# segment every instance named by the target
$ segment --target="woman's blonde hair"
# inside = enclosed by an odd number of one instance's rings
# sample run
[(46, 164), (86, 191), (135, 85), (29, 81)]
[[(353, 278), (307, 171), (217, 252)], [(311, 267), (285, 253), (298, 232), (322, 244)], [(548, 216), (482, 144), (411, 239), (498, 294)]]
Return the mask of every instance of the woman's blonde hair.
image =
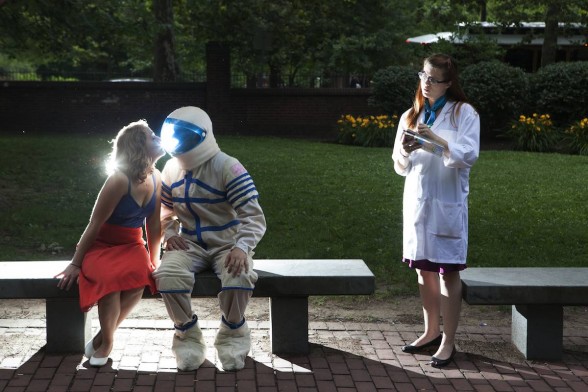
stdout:
[(153, 160), (149, 155), (147, 149), (147, 132), (152, 132), (145, 120), (140, 120), (131, 123), (120, 130), (115, 139), (112, 140), (113, 148), (110, 159), (114, 170), (123, 172), (132, 180), (137, 179), (142, 183), (146, 178), (153, 170)]
[[(446, 92), (447, 101), (454, 101), (458, 104), (454, 106), (451, 118), (452, 122), (455, 122), (455, 115), (459, 114), (460, 107), (463, 103), (468, 102), (467, 98), (459, 83), (457, 62), (451, 56), (443, 54), (435, 54), (428, 57), (424, 60), (424, 65), (428, 64), (437, 69), (441, 70), (443, 76), (443, 80), (452, 83)], [(422, 93), (419, 80), (413, 104), (407, 116), (407, 124), (409, 128), (415, 128), (417, 125), (417, 121), (421, 112), (425, 106), (425, 98)]]

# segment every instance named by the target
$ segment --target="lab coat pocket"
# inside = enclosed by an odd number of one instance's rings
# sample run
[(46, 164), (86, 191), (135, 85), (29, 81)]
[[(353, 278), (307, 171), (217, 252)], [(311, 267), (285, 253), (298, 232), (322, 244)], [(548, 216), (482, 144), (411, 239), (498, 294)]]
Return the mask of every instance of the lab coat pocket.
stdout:
[(464, 223), (463, 215), (464, 213), (463, 203), (458, 203), (446, 202), (438, 200), (434, 200), (432, 204), (431, 213), (431, 224), (430, 231), (437, 236), (459, 238), (463, 235)]

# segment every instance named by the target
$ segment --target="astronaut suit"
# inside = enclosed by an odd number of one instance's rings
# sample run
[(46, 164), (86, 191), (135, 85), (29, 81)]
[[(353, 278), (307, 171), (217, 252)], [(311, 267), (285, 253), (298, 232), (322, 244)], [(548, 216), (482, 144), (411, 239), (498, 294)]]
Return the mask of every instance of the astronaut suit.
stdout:
[[(264, 215), (258, 201), (258, 193), (250, 175), (238, 160), (220, 151), (213, 134), (211, 120), (203, 110), (195, 107), (184, 107), (174, 111), (165, 119), (161, 132), (162, 144), (172, 157), (166, 164), (162, 172), (162, 227), (166, 248), (159, 267), (153, 275), (175, 329), (172, 346), (179, 370), (195, 370), (205, 361), (206, 347), (197, 317), (191, 307), (191, 292), (195, 282), (195, 274), (211, 268), (221, 280), (221, 290), (218, 295), (222, 315), (219, 329), (214, 344), (224, 371), (242, 369), (251, 345), (250, 331), (243, 316), (258, 277), (253, 270), (253, 251), (265, 232), (266, 224)], [(235, 247), (244, 252), (242, 259), (248, 261), (248, 267), (235, 277), (225, 264), (228, 256)], [(180, 235), (187, 249), (169, 250), (170, 238)]]

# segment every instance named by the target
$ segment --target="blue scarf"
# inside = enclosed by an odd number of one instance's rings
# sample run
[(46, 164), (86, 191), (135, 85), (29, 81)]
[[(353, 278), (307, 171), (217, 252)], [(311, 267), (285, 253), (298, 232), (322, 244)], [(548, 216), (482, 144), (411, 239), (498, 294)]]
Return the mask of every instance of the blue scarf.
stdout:
[(426, 125), (431, 126), (434, 122), (436, 118), (436, 111), (441, 108), (443, 107), (447, 100), (445, 95), (444, 95), (438, 99), (437, 100), (432, 107), (430, 106), (429, 101), (428, 99), (425, 99), (425, 121)]

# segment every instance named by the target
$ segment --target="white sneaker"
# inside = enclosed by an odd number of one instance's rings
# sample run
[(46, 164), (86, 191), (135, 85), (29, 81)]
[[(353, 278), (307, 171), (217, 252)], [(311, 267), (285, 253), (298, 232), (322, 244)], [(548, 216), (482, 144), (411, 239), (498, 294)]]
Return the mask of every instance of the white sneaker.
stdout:
[(194, 326), (185, 331), (176, 330), (173, 338), (172, 347), (172, 351), (175, 355), (178, 369), (182, 371), (190, 371), (198, 369), (206, 359), (206, 346), (203, 335), (198, 323), (197, 322)]
[(219, 360), (220, 360), (222, 367), (225, 371), (234, 371), (244, 368), (246, 357), (250, 350), (251, 346), (250, 330), (246, 322), (240, 327), (236, 329), (232, 329), (223, 322), (222, 321), (214, 343), (217, 350)]

